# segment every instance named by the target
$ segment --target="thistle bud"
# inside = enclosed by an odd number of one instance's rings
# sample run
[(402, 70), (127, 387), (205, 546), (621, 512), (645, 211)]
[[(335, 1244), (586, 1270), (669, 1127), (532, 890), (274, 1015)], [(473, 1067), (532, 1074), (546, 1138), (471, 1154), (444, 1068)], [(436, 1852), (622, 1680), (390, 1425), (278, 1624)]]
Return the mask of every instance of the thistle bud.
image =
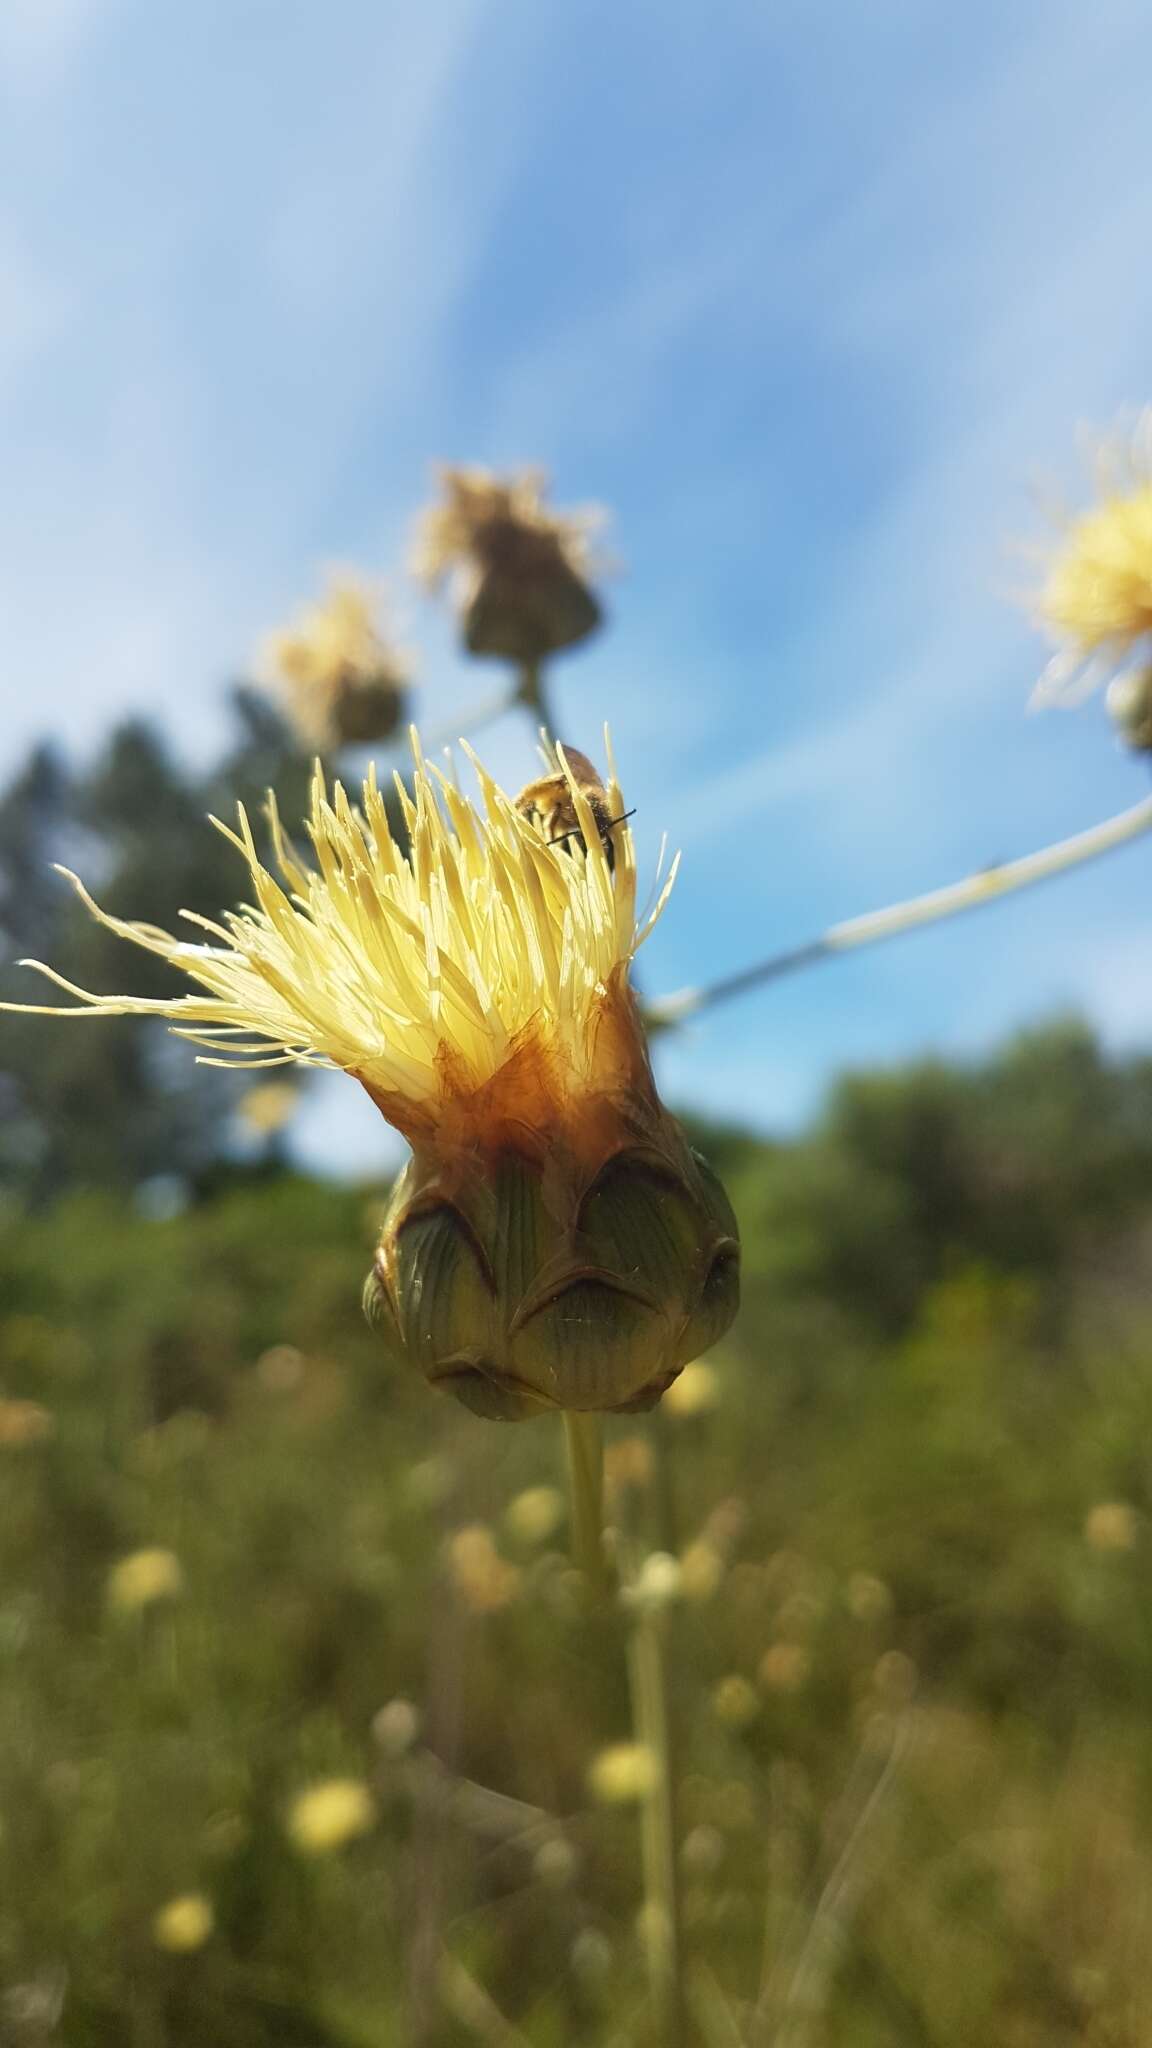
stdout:
[(589, 513), (559, 515), (543, 506), (541, 477), (529, 471), (506, 482), (481, 470), (445, 469), (442, 478), (447, 500), (424, 514), (415, 555), (415, 569), (431, 587), (438, 587), (449, 574), (463, 642), (468, 652), (530, 666), (588, 636), (602, 621), (602, 609), (589, 581), (592, 564), (588, 538), (597, 516)]
[(330, 574), (325, 600), (305, 611), (291, 628), (269, 636), (260, 655), (261, 672), (280, 692), (291, 721), (306, 744), (323, 749), (383, 742), (395, 733), (405, 713), (406, 668), (399, 653), (383, 638), (379, 623), (380, 594), (371, 584), (348, 572)]
[(563, 1145), (549, 1157), (506, 1148), (485, 1160), (474, 1153), (468, 1173), (445, 1172), (442, 1160), (414, 1158), (395, 1188), (365, 1295), (366, 1313), (394, 1353), (481, 1416), (520, 1420), (550, 1409), (627, 1412), (652, 1408), (683, 1367), (726, 1332), (737, 1309), (739, 1252), (737, 1224), (719, 1181), (657, 1104), (655, 1126), (646, 1143), (620, 1146), (592, 1171), (578, 1167)]
[(1145, 666), (1117, 675), (1109, 685), (1106, 694), (1106, 706), (1113, 723), (1122, 739), (1133, 751), (1145, 753), (1152, 752), (1152, 666)]

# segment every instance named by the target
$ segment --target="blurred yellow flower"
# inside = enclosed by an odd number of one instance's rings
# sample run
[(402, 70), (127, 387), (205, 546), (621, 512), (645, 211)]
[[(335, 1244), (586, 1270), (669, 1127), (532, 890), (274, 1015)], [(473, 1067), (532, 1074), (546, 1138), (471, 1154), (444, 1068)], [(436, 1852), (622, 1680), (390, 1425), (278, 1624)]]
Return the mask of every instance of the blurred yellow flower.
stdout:
[(449, 1565), (454, 1585), (465, 1605), (478, 1614), (496, 1612), (510, 1604), (519, 1590), (521, 1579), (520, 1571), (501, 1557), (490, 1530), (481, 1523), (464, 1527), (455, 1532), (448, 1544)]
[(622, 1742), (605, 1747), (594, 1758), (588, 1770), (587, 1780), (590, 1793), (599, 1803), (612, 1805), (636, 1803), (649, 1795), (657, 1781), (657, 1761), (652, 1751), (645, 1745), (633, 1742)]
[(802, 1690), (810, 1674), (811, 1660), (809, 1653), (802, 1645), (788, 1642), (779, 1642), (770, 1646), (761, 1659), (758, 1674), (761, 1685), (769, 1692), (790, 1693)]
[(212, 1904), (204, 1894), (190, 1893), (175, 1897), (164, 1905), (153, 1918), (152, 1933), (156, 1945), (173, 1953), (190, 1953), (202, 1947), (210, 1938), (215, 1924)]
[(258, 657), (258, 674), (281, 691), (289, 716), (305, 743), (318, 749), (384, 740), (396, 730), (402, 717), (407, 672), (399, 655), (384, 640), (379, 625), (381, 590), (350, 571), (331, 571), (325, 600), (306, 610), (291, 628), (268, 635)]
[(287, 1828), (293, 1843), (303, 1853), (317, 1856), (336, 1852), (355, 1839), (371, 1831), (376, 1821), (376, 1809), (369, 1786), (361, 1779), (333, 1778), (313, 1784), (296, 1796), (288, 1811)]
[(687, 1546), (681, 1556), (681, 1590), (684, 1598), (690, 1602), (704, 1602), (715, 1594), (724, 1578), (726, 1562), (722, 1553), (706, 1541), (699, 1540)]
[(36, 1401), (20, 1399), (0, 1399), (0, 1448), (20, 1449), (47, 1441), (55, 1432), (55, 1418), (51, 1410)]
[(727, 1725), (738, 1728), (750, 1724), (761, 1711), (761, 1703), (755, 1688), (745, 1676), (732, 1674), (719, 1681), (712, 1692), (712, 1708), (717, 1718)]
[(1106, 682), (1152, 640), (1152, 410), (1141, 413), (1134, 426), (1098, 447), (1095, 462), (1098, 504), (1069, 522), (1050, 555), (1046, 578), (1036, 600), (1038, 618), (1058, 646), (1032, 697), (1034, 703), (1075, 702)]
[(607, 1443), (604, 1450), (604, 1477), (606, 1490), (612, 1495), (631, 1490), (642, 1490), (651, 1482), (653, 1463), (651, 1447), (647, 1440), (637, 1435), (628, 1435)]
[(157, 1547), (141, 1549), (120, 1559), (109, 1573), (106, 1588), (108, 1602), (117, 1611), (126, 1613), (140, 1610), (153, 1604), (179, 1596), (184, 1587), (184, 1574), (178, 1557), (169, 1549)]
[(689, 1362), (664, 1396), (663, 1405), (665, 1411), (677, 1417), (690, 1418), (710, 1412), (718, 1406), (721, 1396), (721, 1381), (714, 1367), (701, 1360)]
[(237, 1116), (248, 1132), (257, 1137), (273, 1136), (289, 1123), (299, 1107), (301, 1098), (299, 1089), (291, 1083), (271, 1081), (257, 1084), (247, 1090), (241, 1099), (237, 1109)]
[(1084, 1537), (1091, 1548), (1101, 1552), (1126, 1552), (1134, 1548), (1139, 1534), (1139, 1517), (1136, 1510), (1128, 1503), (1117, 1501), (1101, 1502), (1091, 1509), (1084, 1521)]
[(563, 1522), (566, 1511), (564, 1497), (558, 1489), (544, 1484), (526, 1489), (514, 1497), (505, 1511), (505, 1527), (514, 1539), (527, 1545), (541, 1544), (556, 1532)]
[(845, 1591), (846, 1602), (851, 1613), (857, 1620), (872, 1624), (882, 1621), (890, 1615), (893, 1605), (892, 1593), (886, 1583), (878, 1576), (858, 1571), (849, 1577)]

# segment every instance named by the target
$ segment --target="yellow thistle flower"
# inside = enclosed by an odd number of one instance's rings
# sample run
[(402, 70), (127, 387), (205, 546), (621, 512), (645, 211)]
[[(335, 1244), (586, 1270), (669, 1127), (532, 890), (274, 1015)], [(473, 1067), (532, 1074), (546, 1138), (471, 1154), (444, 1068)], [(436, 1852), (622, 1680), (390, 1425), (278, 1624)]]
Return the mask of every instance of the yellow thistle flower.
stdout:
[(172, 1953), (190, 1953), (202, 1948), (212, 1934), (215, 1922), (212, 1904), (203, 1894), (191, 1893), (172, 1898), (155, 1914), (152, 1924), (153, 1938), (157, 1946)]
[(183, 1591), (184, 1577), (179, 1559), (171, 1550), (157, 1547), (141, 1549), (120, 1559), (109, 1573), (106, 1590), (109, 1603), (115, 1610), (125, 1613), (137, 1611), (161, 1601), (176, 1598)]
[(288, 1832), (297, 1849), (308, 1855), (324, 1855), (339, 1851), (355, 1839), (371, 1831), (376, 1822), (376, 1809), (369, 1786), (360, 1779), (333, 1778), (315, 1783), (300, 1793), (291, 1804), (287, 1817)]
[(258, 674), (279, 690), (292, 723), (308, 745), (323, 750), (345, 744), (368, 744), (388, 738), (397, 728), (402, 716), (407, 673), (399, 654), (385, 642), (379, 627), (380, 590), (350, 572), (334, 571), (329, 574), (327, 597), (302, 614), (292, 627), (267, 636), (258, 658)]
[[(93, 1014), (167, 1017), (180, 1035), (211, 1048), (213, 1065), (332, 1065), (351, 1074), (414, 1150), (389, 1204), (365, 1306), (391, 1349), (480, 1413), (509, 1420), (550, 1408), (625, 1409), (653, 1405), (680, 1369), (727, 1329), (737, 1304), (738, 1229), (722, 1188), (658, 1101), (628, 968), (664, 906), (674, 868), (647, 916), (637, 922), (635, 854), (626, 823), (614, 826), (611, 861), (582, 785), (564, 768), (580, 835), (554, 846), (478, 766), (484, 813), (423, 761), (416, 741), (412, 797), (397, 782), (411, 853), (397, 846), (374, 774), (364, 784), (362, 813), (316, 770), (308, 826), (317, 865), (307, 868), (287, 841), (272, 797), (268, 813), (279, 881), (261, 863), (246, 813), (226, 834), (246, 864), (255, 903), (214, 922), (194, 916), (207, 944), (104, 913), (72, 875), (81, 898), (102, 925), (184, 971), (196, 992), (162, 999), (96, 995), (31, 962)], [(614, 821), (626, 810), (614, 774), (605, 795)]]
[(562, 515), (548, 510), (543, 501), (545, 479), (539, 471), (527, 470), (503, 479), (483, 469), (443, 467), (440, 472), (444, 499), (421, 514), (413, 551), (412, 570), (430, 589), (437, 590), (449, 579), (468, 651), (531, 664), (584, 638), (600, 624), (601, 610), (589, 582), (597, 566), (590, 540), (605, 515), (594, 509)]
[(1050, 557), (1046, 578), (1035, 602), (1039, 620), (1058, 646), (1034, 693), (1033, 704), (1075, 703), (1114, 676), (1152, 644), (1152, 410), (1148, 408), (1130, 431), (1100, 446), (1095, 462), (1099, 504), (1069, 521)]

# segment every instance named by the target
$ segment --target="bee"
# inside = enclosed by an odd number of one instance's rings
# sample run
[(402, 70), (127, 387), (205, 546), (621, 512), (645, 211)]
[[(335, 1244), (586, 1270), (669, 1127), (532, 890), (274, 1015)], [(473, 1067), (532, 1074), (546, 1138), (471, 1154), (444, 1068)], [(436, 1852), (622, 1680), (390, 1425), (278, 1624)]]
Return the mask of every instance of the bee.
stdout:
[[(527, 785), (516, 798), (516, 810), (538, 829), (547, 844), (586, 852), (586, 845), (568, 780), (561, 771), (545, 776)], [(630, 811), (611, 817), (606, 789), (591, 762), (580, 752), (565, 746), (565, 756), (572, 775), (589, 807), (601, 838), (609, 871), (614, 871), (615, 854), (612, 831), (634, 813)]]

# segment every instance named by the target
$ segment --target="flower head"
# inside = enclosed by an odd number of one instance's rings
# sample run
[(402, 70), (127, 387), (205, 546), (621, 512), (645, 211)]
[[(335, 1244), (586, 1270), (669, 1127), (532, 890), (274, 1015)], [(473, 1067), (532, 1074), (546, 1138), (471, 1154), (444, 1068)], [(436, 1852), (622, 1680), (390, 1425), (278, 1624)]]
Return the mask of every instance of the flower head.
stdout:
[(202, 1947), (211, 1936), (214, 1926), (214, 1913), (210, 1900), (201, 1893), (189, 1893), (171, 1899), (155, 1915), (152, 1924), (153, 1939), (159, 1947), (173, 1953), (190, 1953)]
[(305, 610), (291, 627), (267, 636), (259, 657), (260, 674), (280, 691), (293, 724), (308, 744), (323, 750), (344, 744), (366, 744), (389, 738), (402, 717), (406, 671), (397, 652), (386, 644), (379, 627), (380, 592), (350, 572), (331, 572), (325, 600)]
[(172, 1551), (159, 1547), (142, 1549), (121, 1558), (109, 1573), (106, 1590), (109, 1604), (119, 1612), (133, 1612), (176, 1597), (183, 1591), (184, 1578), (180, 1561)]
[(1076, 702), (1122, 670), (1152, 644), (1152, 411), (1149, 407), (1127, 433), (1101, 445), (1095, 457), (1098, 504), (1069, 520), (1051, 553), (1045, 580), (1035, 600), (1039, 620), (1057, 647), (1034, 692), (1033, 703)]
[(315, 1783), (298, 1794), (288, 1810), (287, 1830), (297, 1849), (308, 1855), (324, 1855), (338, 1851), (355, 1839), (371, 1831), (376, 1822), (376, 1809), (369, 1786), (360, 1779), (332, 1778)]
[(723, 1333), (736, 1309), (737, 1228), (721, 1188), (658, 1101), (627, 970), (659, 914), (672, 884), (671, 872), (648, 915), (637, 921), (635, 854), (614, 774), (605, 793), (613, 853), (581, 782), (558, 751), (577, 827), (559, 846), (478, 767), (483, 811), (422, 760), (417, 742), (412, 796), (397, 783), (410, 845), (399, 847), (373, 773), (364, 785), (362, 811), (317, 771), (307, 826), (316, 862), (309, 867), (289, 844), (271, 797), (268, 816), (278, 878), (262, 863), (244, 810), (236, 831), (220, 826), (246, 864), (253, 902), (216, 923), (193, 916), (207, 943), (110, 916), (71, 878), (91, 912), (105, 926), (184, 972), (194, 993), (157, 999), (96, 995), (39, 966), (91, 1013), (164, 1017), (223, 1065), (321, 1064), (348, 1071), (414, 1148), (389, 1205), (366, 1305), (391, 1348), (483, 1413), (511, 1418), (552, 1406), (613, 1408), (652, 1404), (686, 1361)]
[(604, 517), (593, 509), (561, 515), (545, 507), (543, 474), (530, 469), (503, 479), (481, 468), (442, 468), (443, 499), (422, 514), (413, 551), (413, 572), (435, 591), (450, 577), (468, 651), (531, 663), (585, 638), (600, 623), (601, 609), (589, 583), (596, 567), (590, 539)]

